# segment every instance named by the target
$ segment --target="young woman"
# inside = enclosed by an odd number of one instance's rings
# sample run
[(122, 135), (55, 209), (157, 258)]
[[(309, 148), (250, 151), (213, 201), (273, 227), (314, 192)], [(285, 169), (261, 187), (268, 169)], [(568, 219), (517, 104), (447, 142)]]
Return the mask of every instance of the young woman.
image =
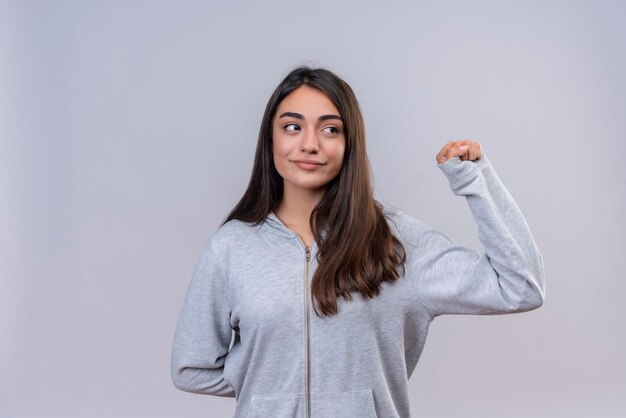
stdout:
[(543, 262), (525, 220), (477, 142), (469, 140), (447, 142), (435, 158), (455, 194), (465, 196), (478, 227), (478, 236), (486, 252), (482, 254), (456, 244), (427, 224), (396, 209), (383, 208), (373, 197), (365, 141), (364, 124), (354, 92), (343, 80), (328, 70), (298, 67), (280, 83), (269, 100), (262, 121), (250, 183), (244, 195), (219, 229), (211, 234), (192, 276), (177, 327), (172, 352), (172, 379), (177, 388), (191, 392), (237, 398), (235, 417), (287, 418), (410, 417), (408, 382), (422, 351), (431, 320), (441, 314), (500, 314), (529, 311), (542, 305), (544, 298)]

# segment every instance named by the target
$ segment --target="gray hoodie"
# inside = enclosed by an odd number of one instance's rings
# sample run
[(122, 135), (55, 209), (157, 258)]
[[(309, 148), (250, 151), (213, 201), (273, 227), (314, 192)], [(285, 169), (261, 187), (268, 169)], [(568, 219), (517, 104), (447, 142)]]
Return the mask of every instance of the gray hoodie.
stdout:
[(393, 283), (383, 283), (381, 295), (369, 300), (354, 291), (352, 301), (338, 299), (339, 314), (328, 317), (316, 317), (311, 304), (310, 283), (317, 266), (317, 243), (309, 248), (271, 212), (263, 224), (253, 226), (236, 220), (228, 222), (210, 235), (190, 282), (176, 329), (171, 360), (173, 385), (184, 391), (236, 398), (235, 418), (385, 418), (410, 417), (408, 382), (423, 349), (430, 323), (436, 316), (444, 314), (505, 314), (532, 310), (542, 305), (544, 298), (543, 260), (520, 210), (484, 154), (476, 161), (463, 161), (456, 157), (438, 165), (448, 179), (455, 195), (465, 196), (478, 228), (478, 236), (485, 250), (483, 254), (459, 245), (425, 223), (396, 209), (384, 208), (392, 232), (404, 245), (407, 255), (405, 275)]

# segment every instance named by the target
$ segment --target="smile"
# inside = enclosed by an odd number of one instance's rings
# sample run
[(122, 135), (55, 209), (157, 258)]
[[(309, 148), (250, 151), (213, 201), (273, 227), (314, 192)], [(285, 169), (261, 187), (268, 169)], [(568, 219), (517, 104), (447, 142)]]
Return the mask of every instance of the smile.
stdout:
[(319, 167), (323, 166), (324, 164), (320, 162), (312, 160), (295, 160), (291, 162), (293, 162), (299, 167), (302, 169), (310, 171), (313, 170), (317, 169)]

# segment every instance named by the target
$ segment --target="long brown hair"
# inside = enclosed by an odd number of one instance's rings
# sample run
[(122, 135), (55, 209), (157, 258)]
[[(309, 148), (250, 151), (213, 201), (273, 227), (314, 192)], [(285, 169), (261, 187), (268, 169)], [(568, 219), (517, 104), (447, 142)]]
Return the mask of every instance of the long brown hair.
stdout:
[(338, 312), (337, 297), (352, 300), (351, 291), (359, 291), (365, 298), (373, 298), (379, 294), (383, 282), (392, 282), (400, 277), (399, 269), (404, 275), (405, 251), (399, 240), (392, 234), (384, 216), (382, 205), (373, 198), (369, 160), (366, 153), (364, 121), (356, 98), (350, 86), (328, 69), (300, 66), (291, 71), (275, 89), (267, 104), (260, 128), (254, 163), (248, 187), (242, 198), (222, 223), (235, 219), (259, 225), (280, 202), (283, 191), (283, 180), (275, 168), (272, 150), (272, 126), (275, 113), (282, 100), (297, 88), (305, 84), (326, 94), (336, 107), (343, 119), (346, 143), (342, 167), (339, 173), (328, 185), (327, 190), (314, 209), (309, 220), (311, 230), (318, 245), (318, 266), (312, 280), (313, 305), (317, 315), (333, 315)]

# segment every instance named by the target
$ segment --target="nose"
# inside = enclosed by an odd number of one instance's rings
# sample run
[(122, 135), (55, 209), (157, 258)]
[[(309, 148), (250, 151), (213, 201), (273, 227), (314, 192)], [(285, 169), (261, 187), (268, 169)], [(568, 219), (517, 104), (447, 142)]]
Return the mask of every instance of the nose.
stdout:
[(302, 152), (317, 154), (319, 151), (319, 140), (314, 129), (310, 129), (305, 131), (301, 138), (301, 142), (300, 146)]

